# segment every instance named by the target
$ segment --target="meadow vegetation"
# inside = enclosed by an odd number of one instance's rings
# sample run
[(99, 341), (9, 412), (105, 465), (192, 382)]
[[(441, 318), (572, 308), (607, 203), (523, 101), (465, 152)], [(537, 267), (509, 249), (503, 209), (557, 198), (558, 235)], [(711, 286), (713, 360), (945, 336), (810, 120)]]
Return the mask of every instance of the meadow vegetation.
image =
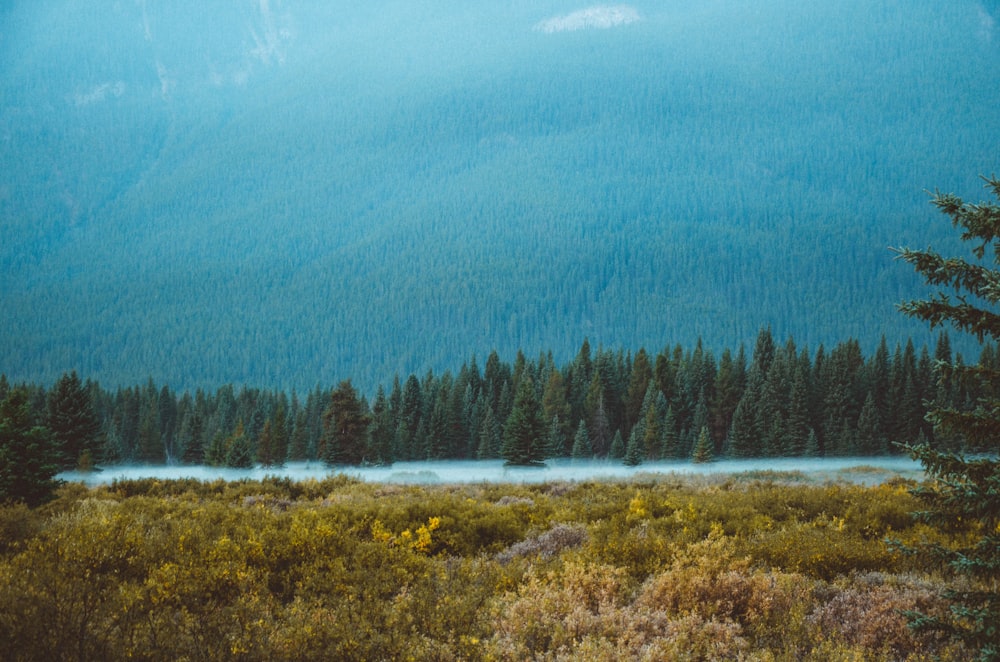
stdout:
[(94, 488), (65, 484), (52, 502), (33, 510), (19, 504), (0, 508), (0, 657), (6, 660), (140, 659), (145, 660), (398, 660), (715, 660), (964, 660), (974, 654), (936, 634), (919, 634), (907, 627), (904, 611), (944, 612), (941, 590), (963, 580), (944, 575), (921, 556), (901, 554), (885, 540), (957, 546), (976, 532), (959, 527), (945, 533), (909, 517), (918, 507), (911, 480), (894, 479), (875, 486), (813, 481), (803, 473), (773, 473), (706, 478), (645, 475), (628, 480), (570, 483), (409, 486), (366, 483), (339, 476), (298, 482), (274, 477), (258, 481), (128, 480)]

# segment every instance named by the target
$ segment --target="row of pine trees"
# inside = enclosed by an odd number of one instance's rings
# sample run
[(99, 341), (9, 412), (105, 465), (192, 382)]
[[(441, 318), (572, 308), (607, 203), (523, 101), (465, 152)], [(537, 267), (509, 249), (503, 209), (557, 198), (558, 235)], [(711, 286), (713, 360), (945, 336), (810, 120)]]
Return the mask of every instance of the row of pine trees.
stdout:
[[(536, 464), (557, 457), (622, 459), (627, 465), (665, 459), (732, 457), (879, 455), (894, 452), (893, 441), (928, 441), (942, 448), (959, 450), (955, 440), (936, 438), (923, 416), (927, 403), (971, 408), (980, 396), (935, 368), (939, 361), (963, 361), (953, 354), (946, 333), (938, 338), (932, 354), (925, 345), (918, 353), (911, 340), (890, 350), (884, 338), (872, 355), (865, 357), (857, 341), (848, 340), (828, 351), (799, 349), (791, 338), (780, 345), (766, 328), (759, 333), (749, 358), (742, 345), (735, 354), (727, 349), (717, 358), (702, 346), (668, 348), (654, 356), (641, 349), (634, 354), (591, 347), (586, 339), (571, 362), (557, 367), (550, 352), (531, 361), (519, 352), (511, 365), (492, 352), (481, 370), (474, 356), (455, 373), (397, 376), (388, 388), (380, 385), (372, 399), (358, 393), (349, 380), (302, 395), (226, 385), (214, 392), (177, 393), (150, 380), (146, 385), (109, 391), (70, 372), (49, 388), (21, 383), (36, 424), (51, 430), (54, 457), (62, 468), (122, 463), (179, 463), (245, 467), (308, 460), (337, 465), (422, 460), (503, 458), (514, 464)], [(998, 360), (995, 349), (987, 346), (978, 361), (992, 367)], [(14, 388), (0, 375), (0, 402)]]

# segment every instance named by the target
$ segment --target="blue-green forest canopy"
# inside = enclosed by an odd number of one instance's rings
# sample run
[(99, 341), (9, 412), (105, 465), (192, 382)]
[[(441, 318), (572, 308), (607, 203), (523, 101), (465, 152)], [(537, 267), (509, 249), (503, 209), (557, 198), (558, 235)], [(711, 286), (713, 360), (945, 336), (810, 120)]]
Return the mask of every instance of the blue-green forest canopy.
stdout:
[(810, 348), (856, 338), (872, 353), (883, 334), (894, 344), (927, 332), (894, 312), (894, 302), (922, 293), (916, 276), (893, 262), (888, 246), (931, 244), (946, 252), (955, 242), (928, 201), (926, 189), (941, 188), (975, 201), (1000, 152), (1000, 41), (997, 2), (754, 2), (749, 0), (640, 2), (596, 9), (570, 2), (209, 2), (150, 0), (40, 3), (15, 0), (0, 7), (0, 367), (11, 380), (50, 383), (71, 368), (108, 386), (141, 383), (149, 374), (179, 390), (233, 383), (303, 390), (349, 377), (366, 393), (397, 374), (453, 369), (469, 356), (552, 350), (559, 363), (572, 359), (585, 336), (596, 345), (630, 348), (703, 343), (716, 350), (750, 343), (763, 325)]

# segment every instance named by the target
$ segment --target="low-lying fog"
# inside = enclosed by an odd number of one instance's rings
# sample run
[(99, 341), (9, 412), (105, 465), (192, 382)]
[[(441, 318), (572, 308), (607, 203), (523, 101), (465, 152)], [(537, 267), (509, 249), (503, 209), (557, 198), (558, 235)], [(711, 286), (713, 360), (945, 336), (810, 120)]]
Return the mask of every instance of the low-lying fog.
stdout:
[(898, 476), (920, 479), (923, 475), (919, 463), (903, 457), (870, 457), (866, 458), (762, 458), (743, 460), (728, 460), (699, 464), (683, 461), (647, 463), (634, 467), (623, 466), (620, 461), (550, 460), (541, 468), (506, 467), (502, 460), (484, 461), (399, 462), (390, 466), (368, 467), (329, 467), (320, 462), (294, 462), (282, 467), (243, 469), (203, 466), (109, 466), (94, 472), (64, 472), (58, 476), (63, 479), (93, 485), (106, 484), (118, 479), (156, 478), (161, 479), (191, 478), (208, 481), (221, 478), (226, 480), (259, 479), (269, 475), (286, 476), (296, 480), (319, 478), (332, 474), (344, 474), (369, 482), (426, 484), (488, 482), (518, 483), (626, 478), (638, 475), (711, 475), (759, 472), (799, 472), (799, 479), (814, 482), (834, 480), (873, 484)]

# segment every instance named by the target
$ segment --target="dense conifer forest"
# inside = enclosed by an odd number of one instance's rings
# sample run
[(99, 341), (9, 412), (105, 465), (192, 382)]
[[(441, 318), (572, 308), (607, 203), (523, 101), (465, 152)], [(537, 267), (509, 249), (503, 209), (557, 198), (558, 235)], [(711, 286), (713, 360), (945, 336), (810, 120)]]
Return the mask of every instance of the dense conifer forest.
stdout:
[[(0, 377), (0, 402), (14, 391), (24, 392), (35, 423), (49, 430), (58, 465), (65, 469), (122, 463), (197, 464), (237, 467), (280, 466), (289, 461), (318, 460), (333, 466), (422, 460), (503, 458), (514, 464), (537, 464), (549, 458), (607, 458), (634, 465), (661, 459), (826, 456), (867, 456), (894, 453), (893, 442), (929, 442), (942, 449), (961, 450), (954, 440), (937, 436), (923, 416), (928, 402), (950, 407), (970, 407), (982, 394), (935, 371), (938, 360), (964, 362), (943, 333), (932, 348), (909, 341), (892, 347), (884, 340), (866, 357), (856, 339), (811, 351), (789, 339), (778, 343), (769, 329), (762, 329), (749, 353), (742, 347), (715, 355), (699, 343), (692, 347), (672, 346), (655, 353), (594, 348), (585, 339), (573, 361), (558, 366), (549, 352), (532, 359), (519, 352), (511, 363), (492, 351), (482, 364), (473, 356), (456, 371), (397, 376), (370, 394), (360, 393), (349, 380), (303, 393), (225, 385), (213, 391), (178, 391), (156, 382), (112, 390), (70, 372), (51, 385), (13, 384)], [(991, 367), (1000, 359), (989, 345), (977, 361)]]
[(1000, 104), (997, 3), (977, 0), (849, 0), (835, 4), (746, 0), (638, 2), (630, 6), (637, 20), (604, 29), (541, 29), (581, 8), (568, 0), (264, 2), (14, 0), (0, 8), (0, 286), (0, 364), (10, 380), (51, 383), (69, 369), (117, 389), (155, 376), (173, 388), (213, 390), (226, 383), (305, 391), (337, 374), (368, 394), (389, 375), (454, 370), (455, 357), (550, 349), (559, 365), (572, 360), (583, 337), (606, 347), (653, 347), (667, 338), (692, 350), (699, 336), (713, 350), (752, 343), (761, 324), (812, 348), (854, 337), (869, 355), (882, 337), (933, 343), (925, 328), (896, 314), (892, 303), (920, 292), (915, 275), (894, 265), (887, 248), (914, 242), (947, 250), (954, 240), (933, 218), (925, 190), (937, 187), (974, 199), (982, 192), (977, 176), (995, 166)]

